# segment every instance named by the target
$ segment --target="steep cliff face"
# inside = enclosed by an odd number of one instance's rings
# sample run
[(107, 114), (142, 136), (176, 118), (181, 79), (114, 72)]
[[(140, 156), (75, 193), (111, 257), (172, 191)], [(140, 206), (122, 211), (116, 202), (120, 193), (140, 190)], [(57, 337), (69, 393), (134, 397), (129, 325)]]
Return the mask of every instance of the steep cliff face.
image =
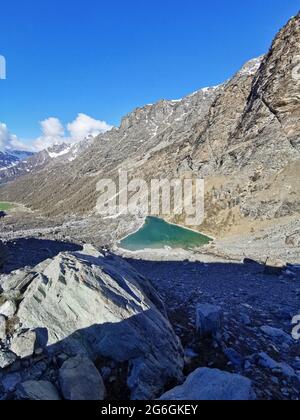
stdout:
[(84, 151), (71, 162), (56, 162), (39, 172), (22, 178), (0, 189), (0, 198), (23, 203), (33, 209), (40, 210), (43, 215), (57, 217), (73, 215), (93, 216), (97, 198), (96, 183), (103, 178), (117, 179), (119, 169), (127, 169), (131, 176), (146, 179), (164, 177), (184, 176), (187, 171), (206, 179), (206, 220), (201, 229), (217, 236), (225, 236), (233, 231), (259, 229), (261, 222), (276, 219), (276, 224), (289, 222), (286, 218), (297, 218), (300, 206), (298, 173), (300, 154), (299, 144), (300, 134), (300, 78), (299, 74), (300, 54), (300, 14), (297, 14), (277, 35), (268, 54), (249, 62), (228, 82), (218, 87), (203, 89), (178, 101), (164, 101), (135, 110), (123, 119), (120, 127), (100, 136)]
[(239, 171), (239, 181), (246, 189), (246, 196), (242, 199), (241, 211), (243, 215), (259, 218), (269, 219), (295, 215), (299, 213), (300, 203), (298, 175), (300, 164), (300, 78), (297, 70), (300, 64), (300, 17), (299, 15), (289, 21), (287, 25), (277, 36), (269, 52), (264, 59), (255, 77), (245, 109), (235, 131), (230, 137), (229, 144), (225, 158), (223, 171), (229, 178), (232, 171)]
[(261, 161), (267, 168), (277, 170), (285, 166), (289, 159), (299, 158), (300, 118), (300, 78), (298, 71), (300, 64), (300, 15), (290, 20), (286, 27), (277, 35), (269, 52), (266, 56), (255, 78), (248, 101), (241, 120), (236, 131), (229, 142), (237, 148), (231, 153), (231, 157), (238, 160), (243, 165), (253, 162)]
[(215, 101), (210, 109), (206, 123), (201, 133), (196, 140), (193, 152), (194, 159), (197, 163), (199, 172), (202, 176), (212, 175), (217, 172), (221, 171), (223, 165), (224, 157), (228, 152), (230, 145), (230, 139), (235, 130), (246, 107), (248, 98), (250, 94), (254, 76), (255, 76), (259, 68), (263, 58), (261, 57), (249, 62), (226, 84), (222, 93)]

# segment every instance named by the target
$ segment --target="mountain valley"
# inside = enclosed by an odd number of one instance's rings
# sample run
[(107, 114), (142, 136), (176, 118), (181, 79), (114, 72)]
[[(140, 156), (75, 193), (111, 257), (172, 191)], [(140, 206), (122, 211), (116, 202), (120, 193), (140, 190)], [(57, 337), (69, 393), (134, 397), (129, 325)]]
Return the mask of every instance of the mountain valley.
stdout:
[[(73, 145), (59, 144), (33, 155), (17, 156), (0, 153), (0, 203), (8, 206), (0, 214), (0, 400), (155, 400), (159, 398), (171, 400), (300, 400), (300, 341), (291, 333), (300, 309), (300, 86), (297, 71), (300, 65), (300, 12), (276, 36), (268, 53), (246, 63), (232, 78), (221, 85), (202, 89), (179, 100), (164, 100), (138, 108), (124, 117), (119, 127)], [(108, 178), (118, 183), (119, 173), (125, 171), (130, 179), (144, 180), (202, 178), (205, 182), (205, 219), (201, 226), (186, 226), (186, 215), (158, 215), (152, 221), (142, 212), (104, 217), (97, 212), (98, 182)], [(133, 232), (140, 243), (121, 248)], [(150, 239), (163, 245), (151, 248)], [(150, 223), (154, 236), (147, 231)]]

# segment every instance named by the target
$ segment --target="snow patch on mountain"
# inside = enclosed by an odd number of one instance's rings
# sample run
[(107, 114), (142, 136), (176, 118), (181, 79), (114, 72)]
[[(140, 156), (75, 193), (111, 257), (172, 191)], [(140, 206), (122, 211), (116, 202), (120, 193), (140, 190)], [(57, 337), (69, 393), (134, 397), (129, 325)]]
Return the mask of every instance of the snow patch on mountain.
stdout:
[(263, 54), (262, 56), (255, 58), (247, 62), (238, 73), (240, 75), (250, 76), (255, 75), (255, 74), (258, 70), (260, 67), (265, 56)]

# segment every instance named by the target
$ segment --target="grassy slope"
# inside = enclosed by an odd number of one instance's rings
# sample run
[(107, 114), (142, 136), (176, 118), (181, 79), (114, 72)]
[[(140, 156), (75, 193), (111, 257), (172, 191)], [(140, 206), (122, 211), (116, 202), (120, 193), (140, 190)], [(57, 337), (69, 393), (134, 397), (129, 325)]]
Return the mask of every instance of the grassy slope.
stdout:
[(13, 205), (9, 203), (4, 202), (0, 202), (0, 211), (7, 211), (13, 208)]

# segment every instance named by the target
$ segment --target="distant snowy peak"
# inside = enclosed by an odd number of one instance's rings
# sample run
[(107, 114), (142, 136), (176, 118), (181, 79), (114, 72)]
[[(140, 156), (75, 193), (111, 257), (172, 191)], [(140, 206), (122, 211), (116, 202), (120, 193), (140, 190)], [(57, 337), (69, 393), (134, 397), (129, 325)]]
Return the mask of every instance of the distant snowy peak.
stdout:
[[(190, 98), (197, 96), (204, 96), (204, 98), (211, 95), (214, 95), (220, 91), (225, 87), (227, 82), (221, 84), (213, 86), (201, 88), (198, 90), (182, 98), (170, 101), (171, 103), (176, 104), (186, 101)], [(262, 56), (252, 59), (244, 64), (242, 68), (238, 71), (238, 75), (247, 76), (252, 76), (256, 74), (260, 67), (265, 56), (266, 55), (262, 55)]]
[(94, 137), (89, 137), (84, 140), (76, 144), (64, 143), (57, 143), (47, 149), (41, 151), (34, 154), (27, 152), (14, 152), (14, 154), (2, 153), (0, 151), (0, 182), (4, 182), (7, 180), (11, 180), (21, 176), (41, 170), (49, 166), (58, 165), (74, 161), (82, 152), (91, 145), (94, 140)]
[(7, 152), (9, 155), (14, 157), (19, 160), (23, 160), (28, 158), (34, 155), (34, 152), (25, 151), (21, 150), (8, 150)]
[(224, 86), (225, 85), (222, 84), (218, 85), (209, 87), (205, 87), (198, 90), (182, 98), (174, 100), (172, 100), (169, 102), (176, 104), (174, 103), (179, 103), (184, 101), (197, 95), (204, 95), (204, 96), (212, 94), (212, 93), (215, 94), (217, 90), (218, 90)]
[(69, 144), (64, 143), (62, 144), (55, 144), (51, 147), (46, 150), (47, 153), (51, 159), (54, 159), (63, 156), (69, 152), (72, 146)]
[(34, 154), (31, 152), (24, 151), (10, 150), (0, 151), (0, 170), (4, 170), (8, 168), (12, 167), (16, 165), (21, 161), (26, 159), (32, 156)]

